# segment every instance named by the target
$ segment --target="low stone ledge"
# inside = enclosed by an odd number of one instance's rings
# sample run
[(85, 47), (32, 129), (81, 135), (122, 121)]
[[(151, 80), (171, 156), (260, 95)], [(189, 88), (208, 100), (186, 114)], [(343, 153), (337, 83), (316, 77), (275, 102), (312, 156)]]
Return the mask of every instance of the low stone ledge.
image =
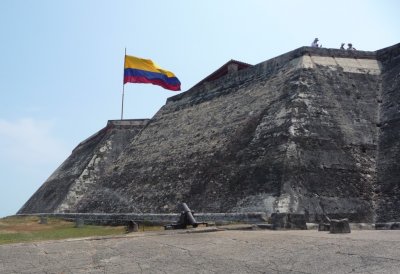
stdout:
[(375, 224), (371, 223), (350, 223), (350, 229), (353, 230), (374, 230), (375, 228)]
[(328, 223), (320, 223), (318, 226), (318, 231), (330, 231), (330, 224)]
[(376, 223), (375, 225), (375, 229), (378, 230), (400, 230), (400, 222), (388, 222), (386, 223)]
[[(146, 223), (154, 225), (163, 225), (176, 222), (179, 218), (179, 214), (160, 214), (118, 213), (37, 213), (35, 214), (17, 214), (13, 216), (37, 216), (41, 218), (47, 218), (51, 217), (60, 218), (73, 222), (78, 218), (83, 219), (85, 224), (102, 225), (127, 225), (130, 220), (139, 223)], [(249, 223), (253, 224), (266, 223), (269, 219), (265, 212), (249, 212), (247, 213), (195, 213), (195, 217), (198, 222), (208, 222), (220, 225), (226, 225), (237, 222), (240, 223)], [(275, 216), (275, 227), (271, 217), (271, 223), (267, 225), (269, 229), (319, 229), (319, 223), (303, 223), (301, 216), (297, 220), (295, 215), (302, 215), (304, 214), (297, 214), (276, 213), (281, 217)], [(400, 230), (400, 222), (374, 223), (362, 223), (352, 222), (350, 225), (351, 230)], [(300, 221), (300, 227), (294, 224), (295, 220)], [(330, 231), (328, 227), (325, 231)], [(288, 216), (286, 215), (290, 215), (290, 221)]]
[[(150, 213), (146, 214), (132, 213), (37, 213), (35, 214), (17, 214), (17, 216), (40, 216), (61, 218), (70, 221), (74, 221), (77, 219), (83, 219), (86, 224), (111, 225), (125, 225), (130, 221), (134, 221), (138, 223), (148, 223), (154, 225), (163, 225), (176, 222), (179, 218), (179, 214), (156, 214)], [(264, 212), (250, 212), (248, 213), (196, 213), (194, 216), (198, 222), (207, 222), (222, 223), (226, 224), (238, 222), (249, 223), (256, 223), (268, 221), (268, 218)]]

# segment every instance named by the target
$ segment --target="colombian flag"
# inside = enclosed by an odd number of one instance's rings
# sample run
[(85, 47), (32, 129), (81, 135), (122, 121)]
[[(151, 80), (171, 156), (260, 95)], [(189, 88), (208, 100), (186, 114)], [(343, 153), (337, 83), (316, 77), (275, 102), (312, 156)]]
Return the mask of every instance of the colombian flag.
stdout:
[(172, 72), (165, 70), (161, 68), (150, 59), (144, 59), (132, 56), (125, 55), (124, 76), (124, 83), (149, 83), (160, 86), (166, 89), (175, 91), (179, 91), (181, 83), (178, 79)]

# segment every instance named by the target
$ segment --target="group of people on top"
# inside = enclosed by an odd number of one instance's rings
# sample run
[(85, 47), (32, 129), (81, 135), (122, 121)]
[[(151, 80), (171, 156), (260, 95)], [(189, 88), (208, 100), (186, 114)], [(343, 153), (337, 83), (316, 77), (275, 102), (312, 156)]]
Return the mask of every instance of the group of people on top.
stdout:
[[(348, 43), (347, 46), (348, 46), (347, 50), (355, 50), (357, 49), (353, 47), (352, 44), (353, 43)], [(346, 43), (342, 43), (340, 48), (341, 50), (345, 50), (344, 46), (345, 44)]]
[[(317, 38), (315, 38), (311, 45), (311, 47), (321, 47), (323, 46), (318, 44), (319, 39)], [(348, 45), (347, 50), (355, 50), (357, 49), (353, 47), (352, 43), (348, 43), (347, 45), (347, 47)], [(345, 47), (345, 43), (342, 43), (340, 48), (341, 50), (345, 50), (344, 45)]]

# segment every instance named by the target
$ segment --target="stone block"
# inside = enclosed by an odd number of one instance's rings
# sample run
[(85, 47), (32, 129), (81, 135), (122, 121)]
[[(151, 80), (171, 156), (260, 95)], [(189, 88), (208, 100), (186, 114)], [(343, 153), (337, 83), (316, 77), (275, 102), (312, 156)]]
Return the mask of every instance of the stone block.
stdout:
[(271, 221), (273, 229), (301, 229), (306, 230), (307, 228), (305, 215), (304, 214), (284, 213), (272, 213), (271, 216)]
[(306, 223), (307, 229), (308, 230), (318, 230), (319, 224), (315, 223)]
[(393, 223), (390, 227), (391, 230), (400, 230), (400, 223), (398, 222), (394, 222), (396, 223)]
[(318, 231), (330, 231), (330, 224), (328, 223), (320, 223), (318, 226)]
[(39, 224), (48, 224), (48, 220), (46, 216), (40, 216)]
[(259, 229), (273, 229), (273, 225), (271, 224), (266, 224), (262, 223), (264, 224), (255, 224), (255, 227)]
[(80, 218), (76, 218), (75, 222), (75, 226), (76, 228), (80, 228), (84, 226), (84, 219)]
[(332, 219), (330, 222), (330, 233), (349, 233), (351, 232), (349, 222), (347, 218), (343, 219), (339, 219), (341, 220), (336, 219)]
[(127, 225), (126, 228), (126, 232), (129, 233), (133, 232), (137, 232), (139, 231), (139, 227), (138, 223), (134, 222), (135, 221), (130, 220)]

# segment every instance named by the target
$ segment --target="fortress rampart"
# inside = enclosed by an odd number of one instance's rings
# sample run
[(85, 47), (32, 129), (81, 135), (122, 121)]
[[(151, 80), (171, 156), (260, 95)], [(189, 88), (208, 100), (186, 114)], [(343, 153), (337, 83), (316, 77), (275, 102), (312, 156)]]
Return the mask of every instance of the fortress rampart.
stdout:
[(150, 120), (110, 121), (107, 127), (82, 142), (24, 206), (18, 213), (142, 213), (175, 213), (180, 202), (187, 202), (196, 212), (231, 213), (262, 212), (267, 215), (276, 212), (305, 214), (311, 222), (325, 214), (337, 217), (348, 217), (358, 222), (392, 221), (400, 219), (400, 165), (397, 160), (400, 156), (400, 43), (391, 47), (372, 52), (303, 47), (253, 66), (234, 67), (234, 62), (227, 63), (226, 74), (210, 81), (203, 81), (187, 91), (169, 98), (164, 106)]

